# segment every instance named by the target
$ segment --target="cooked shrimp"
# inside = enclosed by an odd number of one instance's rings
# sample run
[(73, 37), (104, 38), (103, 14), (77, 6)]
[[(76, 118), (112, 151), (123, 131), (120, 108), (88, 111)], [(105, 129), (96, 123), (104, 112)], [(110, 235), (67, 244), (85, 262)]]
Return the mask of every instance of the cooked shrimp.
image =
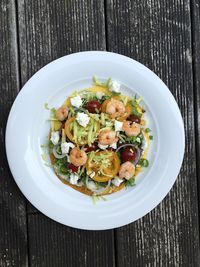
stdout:
[(63, 121), (67, 118), (68, 114), (68, 108), (66, 107), (61, 106), (61, 107), (56, 110), (56, 117), (59, 121)]
[(140, 130), (140, 124), (134, 122), (128, 121), (124, 121), (123, 123), (123, 127), (122, 127), (125, 132), (127, 136), (137, 136), (140, 132), (141, 128)]
[(111, 130), (102, 130), (99, 134), (99, 143), (102, 145), (110, 145), (117, 142), (118, 140), (118, 138), (116, 136), (116, 132)]
[(71, 150), (70, 155), (70, 160), (72, 164), (78, 167), (81, 166), (85, 165), (87, 161), (87, 153), (86, 155), (85, 151), (82, 150), (77, 147), (75, 147)]
[(119, 178), (123, 179), (124, 177), (127, 181), (128, 180), (133, 177), (133, 176), (135, 173), (135, 166), (129, 161), (127, 161), (123, 163), (120, 167), (119, 174)]
[(106, 113), (110, 114), (112, 118), (116, 118), (124, 114), (126, 110), (124, 105), (121, 101), (111, 98), (111, 100), (107, 103), (106, 108)]

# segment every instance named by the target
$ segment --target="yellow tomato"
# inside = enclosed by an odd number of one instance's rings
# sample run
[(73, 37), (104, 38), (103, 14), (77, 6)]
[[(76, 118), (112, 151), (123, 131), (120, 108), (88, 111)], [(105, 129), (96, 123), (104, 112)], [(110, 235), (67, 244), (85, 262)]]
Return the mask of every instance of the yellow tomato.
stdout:
[(75, 118), (69, 118), (65, 123), (65, 132), (66, 136), (70, 139), (70, 141), (74, 142), (74, 138), (73, 133), (70, 129), (70, 124), (74, 122)]
[(88, 91), (95, 93), (100, 92), (105, 94), (111, 96), (112, 93), (109, 91), (107, 87), (98, 86), (94, 86), (88, 89)]
[[(99, 182), (106, 182), (110, 180), (117, 175), (118, 172), (120, 167), (120, 161), (116, 153), (112, 151), (104, 150), (105, 151), (100, 151), (95, 153), (96, 156), (99, 156), (109, 154), (108, 161), (109, 161), (109, 165), (104, 167), (102, 163), (101, 162), (97, 163), (92, 160), (90, 162), (90, 158), (87, 162), (86, 165), (87, 172), (90, 173), (95, 172), (95, 175), (92, 179)], [(97, 173), (100, 172), (101, 172), (101, 174)]]
[[(76, 137), (72, 128), (72, 124), (75, 120), (75, 118), (69, 118), (65, 123), (65, 133), (66, 135), (70, 140), (71, 141), (79, 145), (83, 145), (92, 143), (94, 142), (96, 137), (96, 133), (99, 131), (100, 127), (100, 126), (99, 122), (95, 122), (96, 129), (92, 128), (92, 129), (86, 127), (86, 128), (81, 127), (83, 126), (78, 126), (79, 128), (78, 132), (79, 131), (81, 130), (82, 132), (81, 138), (76, 138)], [(90, 129), (92, 132), (93, 137), (92, 138), (91, 135)], [(91, 137), (91, 138), (89, 140), (89, 137)]]

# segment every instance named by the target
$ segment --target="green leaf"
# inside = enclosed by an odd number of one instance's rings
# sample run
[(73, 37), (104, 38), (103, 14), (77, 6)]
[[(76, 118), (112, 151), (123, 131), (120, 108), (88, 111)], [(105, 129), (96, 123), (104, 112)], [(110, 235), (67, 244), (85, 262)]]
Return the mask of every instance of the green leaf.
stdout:
[(125, 182), (125, 186), (127, 187), (131, 187), (135, 185), (135, 177), (133, 177), (131, 178)]
[(122, 94), (119, 92), (112, 92), (113, 97), (114, 96), (118, 96)]
[(50, 110), (49, 105), (48, 107), (48, 103), (46, 103), (45, 102), (44, 107), (46, 110)]
[(138, 113), (137, 107), (139, 107), (138, 103), (137, 103), (136, 99), (134, 99), (131, 101), (132, 109), (132, 114), (136, 116), (141, 117), (142, 115), (139, 111)]
[(104, 95), (101, 99), (102, 102), (108, 99), (110, 99), (110, 96), (106, 95)]
[(152, 130), (150, 128), (146, 128), (145, 131), (147, 133), (148, 133)]
[(148, 167), (149, 165), (149, 161), (146, 159), (141, 158), (138, 163), (140, 165), (143, 167)]
[(68, 166), (67, 157), (66, 157), (59, 159), (55, 159), (54, 161), (54, 165), (57, 170), (58, 173), (63, 174), (65, 175), (70, 173), (69, 168), (68, 170)]
[(51, 140), (49, 140), (49, 144), (48, 144), (50, 149), (53, 149), (54, 145)]
[(153, 140), (153, 136), (151, 134), (149, 137), (150, 140)]

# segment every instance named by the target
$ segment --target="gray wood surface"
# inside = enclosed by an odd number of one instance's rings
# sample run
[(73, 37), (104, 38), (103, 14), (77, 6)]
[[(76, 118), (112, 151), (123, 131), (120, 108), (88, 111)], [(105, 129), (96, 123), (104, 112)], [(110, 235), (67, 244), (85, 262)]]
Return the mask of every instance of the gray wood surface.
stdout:
[[(93, 266), (97, 267), (112, 266), (141, 266), (172, 266), (195, 267), (200, 266), (199, 225), (199, 209), (198, 204), (200, 185), (200, 83), (200, 8), (198, 0), (175, 0), (167, 1), (157, 0), (54, 0), (0, 0), (0, 89), (1, 93), (0, 102), (0, 219), (0, 267), (11, 266), (21, 267), (28, 266), (32, 267)], [(39, 69), (54, 59), (73, 52), (89, 50), (107, 50), (132, 57), (149, 67), (167, 84), (178, 103), (184, 120), (186, 136), (186, 145), (184, 162), (179, 176), (173, 188), (160, 205), (150, 213), (136, 222), (124, 227), (107, 231), (83, 231), (61, 225), (51, 220), (39, 212), (23, 197), (12, 178), (6, 159), (4, 137), (7, 118), (10, 108), (19, 90), (30, 77)]]
[(197, 197), (197, 183), (195, 157), (194, 112), (192, 61), (190, 6), (190, 1), (131, 1), (109, 0), (107, 3), (107, 39), (108, 49), (131, 57), (143, 63), (155, 72), (169, 87), (177, 101), (181, 110), (185, 126), (186, 139), (185, 158), (180, 174), (173, 188), (162, 203), (155, 209), (145, 217), (130, 225), (116, 230), (117, 248), (117, 260), (118, 266), (199, 266), (200, 261), (199, 242), (199, 231)]
[[(198, 179), (198, 192), (200, 192), (200, 161), (199, 163), (200, 155), (200, 2), (197, 0), (192, 0), (191, 4), (192, 24), (192, 33), (193, 61), (193, 74), (194, 80), (193, 78), (194, 86), (194, 94), (195, 114), (194, 112), (195, 117), (195, 121), (196, 147), (196, 154), (197, 160), (196, 164)], [(199, 200), (199, 204), (200, 202), (200, 193), (198, 196)]]
[[(46, 64), (54, 59), (70, 53), (87, 50), (105, 50), (104, 5), (103, 1), (94, 1), (90, 0), (84, 1), (50, 1), (46, 0), (32, 1), (19, 0), (18, 5), (19, 29), (20, 57), (21, 75), (22, 84), (39, 69)], [(114, 250), (114, 233), (112, 230), (101, 233), (97, 232), (89, 232), (77, 230), (63, 226), (50, 220), (43, 215), (37, 212), (37, 210), (29, 204), (28, 209), (29, 216), (28, 220), (29, 238), (29, 254), (31, 266), (57, 266), (61, 267), (70, 266), (114, 266), (114, 261), (115, 257)]]
[(13, 266), (24, 266), (28, 263), (27, 244), (26, 213), (25, 199), (19, 191), (13, 179), (8, 166), (5, 153), (5, 146), (4, 142), (6, 121), (11, 106), (19, 90), (18, 61), (17, 40), (15, 8), (14, 1), (2, 0), (0, 3), (0, 90), (1, 94), (0, 101), (0, 154), (1, 152), (0, 161), (0, 267)]
[(115, 254), (113, 249), (114, 237), (112, 231), (85, 231), (72, 228), (61, 225), (53, 221), (41, 214), (33, 214), (29, 216), (29, 227), (30, 231), (29, 233), (30, 247), (29, 249), (31, 266), (36, 267), (36, 266), (43, 267), (49, 266), (56, 267), (66, 266), (75, 267), (106, 267), (115, 266)]

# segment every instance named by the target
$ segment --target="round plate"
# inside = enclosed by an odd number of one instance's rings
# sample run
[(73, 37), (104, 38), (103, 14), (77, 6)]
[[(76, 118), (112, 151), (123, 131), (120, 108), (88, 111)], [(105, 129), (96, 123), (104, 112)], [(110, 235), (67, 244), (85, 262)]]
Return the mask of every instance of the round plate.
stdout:
[[(184, 152), (184, 129), (181, 115), (175, 100), (167, 87), (154, 73), (140, 63), (122, 55), (106, 52), (83, 52), (65, 56), (52, 62), (40, 70), (27, 82), (18, 95), (13, 105), (9, 115), (6, 132), (6, 151), (10, 168), (16, 182), (22, 192), (33, 205), (47, 216), (63, 224), (77, 228), (95, 230), (109, 229), (122, 226), (140, 218), (153, 209), (168, 193), (176, 179), (182, 163)], [(111, 77), (121, 83), (123, 92), (130, 95), (138, 95), (143, 97), (148, 127), (152, 129), (153, 140), (149, 154), (149, 167), (145, 169), (137, 176), (136, 186), (122, 190), (106, 197), (107, 201), (99, 201), (94, 205), (90, 197), (76, 191), (63, 183), (57, 178), (52, 169), (46, 166), (42, 158), (42, 150), (41, 145), (46, 143), (50, 125), (49, 120), (49, 111), (44, 109), (44, 103), (48, 103), (50, 107), (58, 107), (62, 104), (66, 97), (76, 90), (91, 86), (93, 75), (97, 75), (98, 79), (104, 80)]]

